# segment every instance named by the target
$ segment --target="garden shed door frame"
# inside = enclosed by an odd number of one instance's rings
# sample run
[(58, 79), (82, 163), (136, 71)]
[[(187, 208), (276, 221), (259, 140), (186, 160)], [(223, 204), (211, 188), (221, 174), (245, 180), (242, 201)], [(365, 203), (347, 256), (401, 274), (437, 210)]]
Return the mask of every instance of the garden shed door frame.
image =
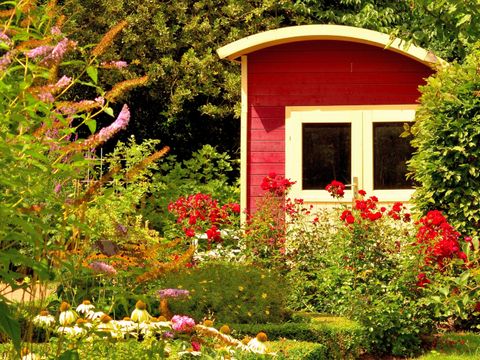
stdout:
[[(403, 105), (387, 105), (329, 106), (298, 106), (286, 107), (285, 124), (285, 177), (297, 182), (291, 188), (290, 194), (291, 198), (302, 198), (305, 202), (318, 203), (326, 203), (337, 202), (324, 189), (312, 190), (302, 190), (302, 182), (303, 152), (302, 126), (306, 123), (319, 123), (323, 124), (336, 123), (351, 123), (351, 174), (350, 185), (354, 177), (358, 178), (358, 188), (366, 191), (369, 196), (376, 196), (386, 202), (397, 201), (409, 201), (413, 193), (413, 189), (402, 189), (376, 190), (373, 183), (374, 163), (373, 159), (374, 153), (373, 123), (401, 122), (408, 123), (414, 121), (417, 104), (405, 104)], [(350, 189), (345, 192), (345, 200), (352, 199), (354, 194)]]

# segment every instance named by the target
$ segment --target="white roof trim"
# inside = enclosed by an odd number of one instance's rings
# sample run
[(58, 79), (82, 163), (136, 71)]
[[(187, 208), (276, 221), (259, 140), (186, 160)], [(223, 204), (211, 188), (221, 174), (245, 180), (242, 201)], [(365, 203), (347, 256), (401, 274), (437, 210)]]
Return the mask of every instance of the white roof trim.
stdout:
[(303, 25), (299, 26), (286, 27), (263, 32), (243, 38), (217, 49), (217, 52), (221, 59), (235, 60), (241, 56), (265, 48), (276, 45), (309, 40), (328, 40), (347, 41), (366, 44), (388, 49), (402, 54), (420, 62), (428, 66), (433, 67), (446, 64), (446, 62), (429, 51), (413, 45), (406, 47), (406, 42), (400, 39), (391, 39), (389, 35), (375, 31), (366, 29), (347, 26), (335, 25)]

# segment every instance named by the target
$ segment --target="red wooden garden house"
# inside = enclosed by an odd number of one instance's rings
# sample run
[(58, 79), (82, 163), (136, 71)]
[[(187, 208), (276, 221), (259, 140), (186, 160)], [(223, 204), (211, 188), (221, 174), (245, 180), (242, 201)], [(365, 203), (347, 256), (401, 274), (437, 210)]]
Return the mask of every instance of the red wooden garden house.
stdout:
[[(406, 160), (412, 155), (409, 141), (399, 136), (404, 130), (404, 124), (413, 121), (419, 92), (418, 88), (442, 61), (426, 50), (413, 46), (405, 47), (405, 43), (398, 39), (392, 40), (388, 35), (365, 29), (334, 25), (308, 25), (282, 28), (261, 33), (238, 40), (217, 50), (220, 57), (241, 62), (242, 80), (241, 149), (241, 207), (254, 211), (256, 200), (263, 192), (260, 187), (263, 178), (271, 172), (275, 172), (297, 182), (291, 190), (291, 196), (313, 203), (327, 203), (332, 200), (323, 188), (333, 179), (351, 184), (356, 182), (360, 188), (384, 201), (407, 201), (413, 192), (412, 185), (406, 179)], [(346, 192), (346, 200), (353, 195), (351, 190)]]

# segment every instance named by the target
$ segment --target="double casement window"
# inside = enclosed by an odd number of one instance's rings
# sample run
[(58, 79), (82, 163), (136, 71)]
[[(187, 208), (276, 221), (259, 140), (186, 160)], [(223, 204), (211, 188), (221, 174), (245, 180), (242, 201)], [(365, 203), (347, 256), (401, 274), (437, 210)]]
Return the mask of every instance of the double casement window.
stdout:
[[(410, 138), (404, 138), (400, 136), (404, 130), (404, 124), (414, 121), (416, 105), (386, 105), (381, 106), (307, 107), (286, 107), (285, 141), (286, 145), (286, 177), (296, 181), (291, 191), (291, 196), (311, 202), (328, 202), (333, 200), (325, 190), (325, 186), (334, 179), (347, 184), (358, 183), (359, 189), (364, 189), (369, 196), (374, 195), (383, 201), (408, 201), (413, 193), (412, 184), (406, 177), (407, 170), (406, 161), (412, 156), (412, 149), (409, 143)], [(351, 198), (353, 194), (350, 189), (345, 195), (346, 199)]]

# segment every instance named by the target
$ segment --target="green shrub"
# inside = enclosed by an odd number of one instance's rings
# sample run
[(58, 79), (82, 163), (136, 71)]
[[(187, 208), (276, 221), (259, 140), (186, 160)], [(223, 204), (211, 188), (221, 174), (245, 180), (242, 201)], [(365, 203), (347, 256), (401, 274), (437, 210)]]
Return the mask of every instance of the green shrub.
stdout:
[(425, 213), (431, 209), (442, 210), (454, 226), (462, 233), (479, 234), (480, 216), (478, 209), (480, 202), (480, 149), (478, 145), (480, 138), (480, 45), (477, 45), (462, 64), (454, 63), (438, 71), (436, 75), (430, 77), (426, 85), (421, 88), (422, 94), (415, 124), (412, 128), (413, 137), (412, 144), (416, 150), (408, 165), (414, 178), (419, 185), (413, 197), (413, 201), (418, 211)]
[(166, 158), (162, 163), (152, 182), (154, 185), (141, 212), (154, 228), (168, 236), (170, 226), (176, 222), (176, 217), (167, 211), (168, 204), (183, 196), (199, 193), (208, 194), (222, 203), (239, 202), (239, 187), (231, 182), (231, 175), (237, 171), (238, 161), (232, 159), (225, 153), (219, 153), (211, 145), (205, 145), (199, 150), (193, 153), (191, 159), (181, 162), (177, 162), (176, 157), (172, 155)]
[(216, 324), (233, 323), (277, 323), (285, 320), (288, 314), (285, 308), (286, 289), (284, 280), (272, 271), (257, 268), (253, 266), (217, 263), (207, 263), (198, 267), (168, 274), (156, 285), (165, 288), (182, 288), (190, 291), (190, 297), (184, 300), (170, 301), (170, 308), (174, 314), (186, 314), (198, 321), (207, 316), (215, 320)]
[(328, 359), (328, 350), (326, 346), (322, 344), (303, 341), (289, 340), (282, 339), (282, 340), (267, 343), (267, 349), (272, 352), (276, 353), (278, 359), (286, 359), (319, 360)]
[(234, 324), (231, 326), (238, 334), (254, 336), (259, 332), (265, 332), (268, 336), (270, 340), (276, 340), (284, 338), (321, 344), (327, 348), (324, 359), (352, 359), (358, 357), (365, 348), (366, 336), (366, 332), (364, 328), (357, 323), (339, 317), (323, 316), (316, 314), (298, 314), (295, 316), (304, 322), (294, 322), (279, 324)]
[(415, 228), (404, 208), (399, 202), (388, 209), (381, 207), (375, 197), (362, 196), (356, 200), (353, 206), (319, 213), (313, 221), (311, 217), (296, 215), (288, 235), (287, 252), (292, 266), (288, 276), (292, 289), (289, 303), (297, 309), (305, 308), (319, 312), (341, 315), (356, 320), (368, 331), (365, 345), (373, 354), (411, 355), (419, 351), (423, 334), (430, 333), (432, 325), (431, 314), (427, 305), (421, 303), (422, 294), (416, 285), (422, 258), (417, 249), (410, 244), (415, 243)]

